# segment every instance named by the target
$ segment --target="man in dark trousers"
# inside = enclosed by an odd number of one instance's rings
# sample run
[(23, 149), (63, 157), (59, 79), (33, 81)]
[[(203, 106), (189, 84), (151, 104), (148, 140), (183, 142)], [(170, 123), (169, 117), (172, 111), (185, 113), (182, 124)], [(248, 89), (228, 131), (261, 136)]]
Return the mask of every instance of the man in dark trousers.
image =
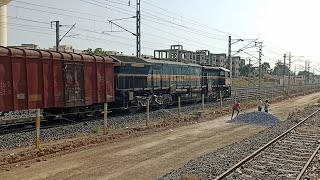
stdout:
[(240, 101), (238, 99), (237, 101), (232, 107), (232, 112), (231, 121), (233, 118), (234, 112), (237, 111), (237, 115), (236, 115), (237, 117), (241, 109), (240, 105)]

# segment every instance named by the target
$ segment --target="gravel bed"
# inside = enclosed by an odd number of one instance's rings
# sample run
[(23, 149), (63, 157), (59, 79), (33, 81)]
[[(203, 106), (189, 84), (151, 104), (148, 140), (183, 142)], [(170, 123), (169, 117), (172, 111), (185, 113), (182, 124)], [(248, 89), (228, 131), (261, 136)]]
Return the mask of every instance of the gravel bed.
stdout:
[[(46, 129), (41, 129), (40, 138), (41, 142), (45, 142), (76, 137), (78, 135), (85, 135), (99, 132), (99, 127), (103, 127), (103, 120), (101, 119), (97, 120), (85, 122), (80, 122), (75, 124), (57, 127)], [(8, 149), (13, 148), (30, 146), (34, 144), (35, 136), (35, 131), (29, 132), (12, 133), (8, 134), (0, 135), (0, 149)], [(146, 117), (146, 113), (138, 112), (134, 114), (112, 117), (108, 117), (108, 124), (111, 129), (125, 128), (140, 124), (145, 122)], [(163, 119), (167, 119), (177, 115), (178, 109), (176, 108), (171, 108), (167, 109), (162, 109), (150, 112), (150, 121), (156, 122), (159, 121), (163, 121)], [(192, 114), (193, 111), (201, 110), (201, 104), (195, 103), (181, 107), (181, 112), (184, 114)], [(204, 108), (218, 108), (220, 105), (220, 103), (217, 102), (213, 103), (206, 103)], [(224, 106), (230, 106), (232, 101), (228, 100), (224, 102)]]
[(309, 167), (303, 176), (302, 179), (308, 180), (313, 179), (318, 180), (320, 177), (320, 154), (318, 151), (318, 153), (315, 157), (311, 163)]
[(222, 173), (226, 170), (231, 167), (245, 157), (252, 153), (259, 148), (274, 138), (290, 128), (302, 119), (308, 116), (312, 112), (316, 110), (316, 107), (310, 107), (304, 111), (297, 113), (291, 117), (286, 121), (281, 122), (262, 131), (240, 142), (229, 145), (217, 150), (218, 151), (213, 152), (190, 161), (179, 169), (171, 171), (159, 179), (163, 180), (174, 179), (182, 179), (192, 177), (198, 179), (212, 179)]
[[(72, 125), (69, 125), (47, 129), (41, 129), (41, 135), (40, 133), (41, 142), (45, 142), (55, 140), (70, 138), (75, 137), (80, 134), (80, 135), (91, 134), (96, 132), (99, 128), (103, 126), (103, 120), (99, 119), (101, 120), (97, 120), (86, 122), (77, 123)], [(2, 135), (0, 135), (0, 149), (6, 149), (20, 147), (24, 147), (29, 146), (34, 144), (35, 131), (31, 132), (13, 133)], [(108, 118), (108, 124), (111, 129), (125, 128), (140, 124), (144, 122), (146, 118), (146, 114), (141, 112), (133, 114)], [(150, 112), (150, 120), (155, 122), (161, 120), (170, 118), (178, 112), (177, 108), (173, 108), (169, 109), (163, 109), (155, 111)], [(197, 103), (181, 107), (181, 112), (184, 114), (190, 114), (195, 111), (201, 110), (201, 104)], [(214, 103), (206, 103), (204, 108), (218, 108), (220, 105), (219, 101)], [(231, 107), (233, 100), (226, 100), (222, 103), (224, 107)], [(246, 100), (254, 100), (255, 96), (251, 98), (246, 98)]]
[(280, 120), (276, 117), (271, 114), (263, 112), (251, 112), (249, 113), (245, 113), (241, 114), (234, 118), (230, 121), (231, 123), (242, 124), (253, 124), (263, 126), (272, 126), (277, 124)]
[[(40, 137), (42, 142), (63, 139), (72, 138), (78, 135), (84, 135), (88, 134), (97, 133), (98, 129), (103, 126), (103, 120), (102, 119), (98, 120), (85, 122), (80, 122), (75, 124), (58, 127), (55, 127), (47, 129), (41, 129)], [(6, 149), (20, 147), (24, 147), (29, 146), (34, 144), (35, 131), (30, 132), (26, 132), (14, 133), (0, 135), (0, 149)], [(121, 116), (113, 117), (108, 118), (108, 124), (111, 129), (125, 128), (140, 124), (144, 122), (146, 118), (146, 114), (139, 112), (139, 113)], [(155, 111), (150, 112), (150, 120), (154, 122), (158, 121), (162, 121), (164, 119), (172, 117), (173, 115), (177, 116), (177, 108), (173, 108), (171, 109), (162, 109)], [(201, 105), (197, 104), (181, 107), (181, 112), (186, 114), (191, 113), (196, 110), (200, 110)], [(213, 103), (209, 104), (205, 104), (205, 108), (210, 108), (217, 107), (219, 103)]]

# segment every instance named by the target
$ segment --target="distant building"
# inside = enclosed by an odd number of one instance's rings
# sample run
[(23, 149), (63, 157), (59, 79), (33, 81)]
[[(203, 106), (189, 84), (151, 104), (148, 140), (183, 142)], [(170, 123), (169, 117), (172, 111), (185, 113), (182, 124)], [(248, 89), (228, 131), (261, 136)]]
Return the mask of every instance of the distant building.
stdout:
[(170, 49), (154, 50), (154, 58), (163, 60), (180, 62), (189, 63), (196, 63), (196, 53), (192, 51), (185, 50), (183, 49), (183, 45), (171, 45)]
[[(107, 55), (119, 55), (120, 53), (116, 51), (105, 51)], [(122, 52), (121, 53), (122, 55)]]
[(226, 61), (227, 56), (226, 55), (225, 53), (220, 53), (222, 54), (214, 54), (215, 56), (215, 61), (216, 59), (215, 64), (215, 66), (220, 67), (227, 67), (225, 63)]
[[(60, 52), (71, 52), (76, 53), (80, 53), (84, 52), (82, 50), (78, 50), (74, 49), (71, 45), (59, 45), (58, 50)], [(52, 48), (47, 49), (51, 51), (56, 51), (56, 46), (52, 46), (54, 47)]]
[(239, 64), (240, 67), (244, 67), (245, 65), (245, 59), (240, 59)]
[[(240, 75), (240, 56), (235, 56), (231, 58), (232, 62), (232, 76), (235, 77), (239, 77)], [(229, 68), (227, 69), (231, 69), (229, 67), (230, 65), (228, 59), (226, 62), (226, 66)]]
[[(223, 67), (229, 69), (229, 62), (225, 53), (212, 53), (211, 54), (209, 50), (202, 50), (192, 51), (184, 50), (182, 45), (171, 45), (170, 49), (156, 50), (154, 50), (154, 58), (163, 60), (180, 62), (189, 63), (193, 63), (202, 65), (206, 66)], [(232, 75), (236, 77), (240, 76), (240, 65), (244, 65), (245, 64), (245, 60), (240, 58), (240, 56), (234, 56), (236, 57), (232, 57)]]
[(39, 49), (38, 45), (34, 44), (22, 44), (18, 46), (9, 46), (7, 47), (13, 48), (28, 49)]

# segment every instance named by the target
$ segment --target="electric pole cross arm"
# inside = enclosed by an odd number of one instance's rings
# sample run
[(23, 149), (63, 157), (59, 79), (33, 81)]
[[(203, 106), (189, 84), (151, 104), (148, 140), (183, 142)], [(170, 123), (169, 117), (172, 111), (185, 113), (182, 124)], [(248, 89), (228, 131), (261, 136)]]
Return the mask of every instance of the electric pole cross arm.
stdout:
[(60, 43), (67, 34), (75, 27), (76, 23), (72, 25), (70, 29), (64, 34), (62, 38), (60, 38), (60, 27), (64, 26), (65, 25), (60, 25), (60, 21), (52, 21), (51, 24), (51, 29), (52, 27), (52, 23), (55, 23), (56, 27), (55, 30), (56, 28), (56, 52), (60, 51), (59, 50)]

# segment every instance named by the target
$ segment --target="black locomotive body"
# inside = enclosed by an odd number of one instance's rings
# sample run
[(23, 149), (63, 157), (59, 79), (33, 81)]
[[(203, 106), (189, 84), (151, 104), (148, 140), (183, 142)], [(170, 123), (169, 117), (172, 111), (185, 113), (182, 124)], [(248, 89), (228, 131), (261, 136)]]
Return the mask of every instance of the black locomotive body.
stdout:
[(223, 97), (226, 98), (231, 96), (231, 87), (229, 75), (230, 71), (222, 67), (203, 66), (196, 64), (168, 61), (153, 59), (143, 59), (134, 57), (122, 56), (113, 56), (115, 63), (114, 78), (116, 103), (118, 107), (120, 106), (125, 108), (146, 106), (147, 98), (150, 98), (150, 103), (161, 106), (171, 104), (177, 101), (177, 99), (180, 95), (182, 101), (200, 100), (203, 93), (207, 100), (215, 99), (219, 98), (220, 90)]

